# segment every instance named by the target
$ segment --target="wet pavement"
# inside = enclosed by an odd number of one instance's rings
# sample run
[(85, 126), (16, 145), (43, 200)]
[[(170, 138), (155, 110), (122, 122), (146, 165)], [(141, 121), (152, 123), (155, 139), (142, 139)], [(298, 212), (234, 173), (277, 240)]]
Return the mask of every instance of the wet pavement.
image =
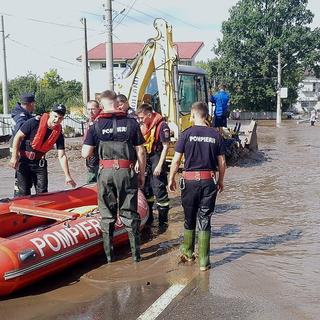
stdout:
[[(156, 226), (143, 234), (142, 254), (144, 259), (140, 264), (132, 264), (128, 246), (117, 249), (118, 261), (110, 265), (104, 264), (103, 257), (98, 257), (36, 284), (14, 295), (0, 301), (0, 319), (136, 319), (173, 285), (180, 284), (186, 286), (160, 315), (159, 319), (319, 319), (320, 307), (320, 255), (319, 251), (320, 225), (320, 127), (311, 128), (306, 124), (298, 124), (286, 121), (281, 128), (275, 128), (272, 122), (260, 122), (258, 127), (259, 157), (254, 156), (237, 167), (228, 168), (224, 193), (219, 196), (215, 214), (212, 219), (211, 260), (212, 270), (200, 274), (196, 264), (178, 265), (178, 250), (183, 229), (183, 221), (180, 200), (176, 195), (172, 202), (173, 207), (169, 229), (164, 233), (159, 233)], [(10, 196), (8, 192), (11, 172), (1, 163), (0, 175), (3, 182), (0, 186), (0, 198)], [(52, 177), (53, 172), (60, 169), (56, 164), (57, 160), (52, 158), (50, 168), (51, 191), (64, 183), (61, 172)], [(72, 151), (73, 171), (80, 183), (84, 182), (83, 161), (77, 158), (78, 151)]]

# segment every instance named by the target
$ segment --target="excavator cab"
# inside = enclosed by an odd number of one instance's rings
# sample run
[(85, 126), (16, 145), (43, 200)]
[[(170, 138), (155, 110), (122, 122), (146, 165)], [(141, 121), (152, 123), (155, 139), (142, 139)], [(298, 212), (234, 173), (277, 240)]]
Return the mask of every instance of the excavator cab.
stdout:
[(204, 70), (198, 67), (194, 66), (190, 66), (178, 65), (178, 92), (177, 103), (179, 115), (180, 132), (191, 126), (189, 118), (192, 104), (196, 101), (202, 101), (208, 103), (207, 85), (206, 78), (206, 74)]
[[(180, 132), (183, 131), (192, 125), (190, 119), (191, 106), (196, 101), (202, 101), (208, 103), (208, 92), (207, 87), (206, 74), (204, 70), (198, 67), (194, 66), (178, 65), (175, 69), (175, 105), (168, 108), (176, 111), (178, 120), (177, 127), (178, 135), (173, 128), (171, 131), (172, 137), (167, 156), (167, 161), (172, 160), (174, 153), (174, 146)], [(159, 113), (163, 113), (162, 112), (159, 96), (158, 81), (155, 74), (153, 74), (149, 83), (146, 89), (145, 96), (152, 105), (154, 110)]]
[[(196, 101), (202, 101), (208, 103), (208, 93), (207, 87), (206, 74), (204, 70), (198, 67), (194, 66), (178, 65), (176, 79), (176, 106), (173, 107), (178, 111), (179, 127), (179, 132), (180, 132), (191, 126), (189, 119), (192, 104)], [(153, 74), (146, 90), (145, 96), (147, 97), (156, 112), (161, 113), (161, 107), (159, 97), (158, 82), (155, 74)]]

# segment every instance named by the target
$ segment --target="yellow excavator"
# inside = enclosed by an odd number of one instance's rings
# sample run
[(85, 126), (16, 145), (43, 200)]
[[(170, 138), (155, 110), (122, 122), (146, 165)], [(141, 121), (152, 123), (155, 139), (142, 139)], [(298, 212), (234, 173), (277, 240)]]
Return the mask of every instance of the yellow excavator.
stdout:
[[(128, 98), (129, 104), (134, 110), (141, 102), (148, 102), (152, 104), (155, 111), (161, 113), (166, 120), (171, 130), (172, 136), (166, 160), (170, 161), (174, 154), (174, 146), (179, 136), (180, 132), (191, 126), (190, 119), (190, 112), (192, 103), (196, 101), (202, 101), (208, 103), (208, 91), (207, 87), (206, 74), (204, 70), (195, 66), (179, 65), (179, 58), (174, 45), (172, 37), (172, 26), (168, 24), (165, 20), (159, 18), (154, 21), (154, 27), (157, 32), (156, 36), (148, 40), (140, 53), (131, 64), (124, 71), (121, 79), (117, 79), (115, 83), (115, 92), (125, 94)], [(224, 135), (230, 144), (237, 147), (233, 149), (242, 150), (245, 148), (254, 150), (257, 149), (256, 128), (257, 124), (253, 120), (242, 133), (226, 130)], [(234, 154), (238, 156), (236, 152), (230, 150), (230, 157)], [(235, 140), (233, 136), (237, 136)]]
[(203, 69), (194, 66), (178, 65), (179, 58), (174, 45), (172, 37), (172, 26), (168, 24), (165, 20), (159, 18), (154, 21), (154, 27), (157, 32), (156, 36), (148, 40), (141, 52), (122, 74), (122, 79), (117, 79), (115, 83), (115, 91), (123, 94), (128, 97), (129, 104), (134, 110), (141, 102), (150, 102), (153, 106), (155, 111), (159, 112), (166, 120), (172, 132), (172, 144), (168, 154), (168, 158), (173, 155), (173, 146), (178, 137), (180, 132), (191, 125), (189, 118), (191, 106), (193, 102), (198, 101), (208, 102), (206, 75)]

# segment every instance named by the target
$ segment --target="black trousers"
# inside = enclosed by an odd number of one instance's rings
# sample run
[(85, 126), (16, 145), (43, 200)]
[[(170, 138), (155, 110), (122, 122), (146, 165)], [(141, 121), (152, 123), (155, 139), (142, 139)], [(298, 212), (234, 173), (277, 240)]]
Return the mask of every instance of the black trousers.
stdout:
[(185, 220), (184, 225), (185, 229), (190, 230), (195, 230), (197, 225), (199, 231), (211, 231), (211, 217), (214, 211), (216, 198), (217, 194), (217, 189), (215, 181), (211, 179), (209, 180), (184, 180), (184, 185), (181, 191), (181, 195), (182, 205), (184, 210)]
[(160, 157), (160, 153), (155, 153), (152, 155), (147, 155), (146, 175), (144, 191), (146, 198), (149, 203), (154, 203), (154, 197), (156, 198), (157, 206), (165, 207), (169, 207), (169, 199), (167, 189), (167, 183), (168, 185), (167, 177), (166, 164), (163, 165), (160, 176), (154, 176), (153, 173), (159, 161)]
[(19, 166), (16, 171), (16, 175), (18, 190), (18, 196), (30, 195), (32, 186), (34, 186), (37, 194), (40, 193), (48, 192), (48, 180), (47, 161), (43, 159), (44, 160), (30, 160), (21, 158), (19, 162)]
[(101, 226), (104, 233), (112, 235), (117, 218), (118, 208), (119, 210), (119, 215), (123, 224), (128, 232), (132, 232), (135, 236), (139, 235), (140, 217), (137, 210), (138, 200), (138, 182), (136, 173), (131, 169), (100, 169), (98, 176), (98, 180), (97, 184), (98, 188), (98, 204), (101, 216)]
[(222, 115), (220, 116), (214, 116), (213, 128), (214, 127), (227, 127), (227, 117), (226, 115)]

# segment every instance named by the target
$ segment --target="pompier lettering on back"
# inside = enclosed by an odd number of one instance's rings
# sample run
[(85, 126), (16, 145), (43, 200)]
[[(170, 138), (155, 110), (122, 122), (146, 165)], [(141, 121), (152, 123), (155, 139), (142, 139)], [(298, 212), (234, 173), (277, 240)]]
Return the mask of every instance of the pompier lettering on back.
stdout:
[(82, 237), (86, 240), (88, 240), (98, 236), (101, 234), (100, 222), (96, 219), (91, 219), (89, 220), (83, 221), (69, 228), (62, 228), (58, 230), (51, 233), (46, 233), (40, 237), (36, 237), (31, 239), (30, 240), (40, 253), (41, 257), (45, 256), (46, 252), (54, 253), (58, 252), (63, 249), (71, 247), (79, 243), (79, 242)]

